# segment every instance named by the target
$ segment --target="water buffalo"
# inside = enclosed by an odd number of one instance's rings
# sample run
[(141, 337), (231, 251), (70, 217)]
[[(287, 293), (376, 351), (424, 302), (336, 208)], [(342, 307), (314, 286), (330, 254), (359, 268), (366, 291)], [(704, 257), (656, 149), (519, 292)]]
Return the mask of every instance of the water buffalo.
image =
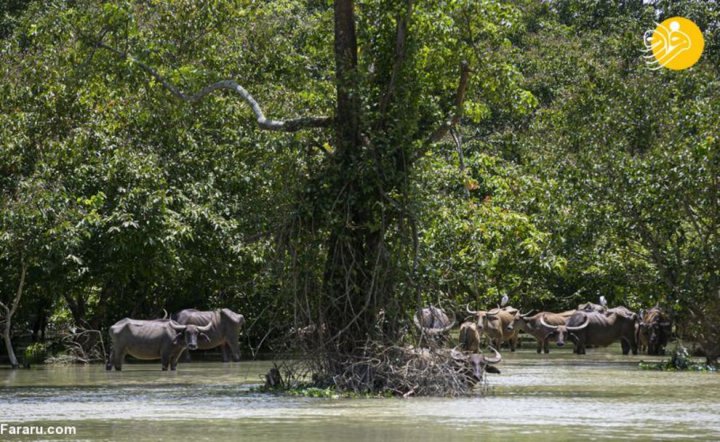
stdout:
[(642, 350), (646, 350), (648, 355), (661, 355), (665, 353), (665, 349), (671, 332), (671, 322), (667, 314), (657, 306), (645, 311), (640, 310), (639, 321), (636, 328), (636, 336), (638, 347)]
[(480, 330), (477, 323), (473, 321), (468, 321), (461, 324), (459, 334), (459, 343), (462, 350), (472, 352), (479, 352), (481, 335), (480, 337)]
[(222, 352), (223, 362), (228, 362), (230, 353), (233, 361), (238, 362), (240, 359), (239, 342), (239, 332), (245, 322), (244, 316), (236, 313), (229, 309), (224, 308), (219, 310), (209, 311), (200, 311), (193, 309), (187, 309), (180, 311), (177, 315), (177, 322), (181, 324), (190, 324), (194, 325), (207, 324), (211, 325), (210, 329), (207, 333), (209, 339), (198, 344), (197, 349), (208, 350), (222, 345)]
[(563, 320), (562, 324), (553, 324), (546, 322), (546, 316), (544, 315), (539, 317), (540, 329), (548, 331), (543, 341), (547, 347), (547, 341), (551, 340), (555, 341), (557, 346), (564, 346), (566, 340), (571, 338), (574, 333), (584, 329), (589, 325), (589, 320), (583, 312), (578, 312), (586, 319), (580, 325), (572, 326), (567, 325), (567, 320)]
[(483, 332), (487, 335), (493, 345), (498, 349), (503, 342), (508, 342), (511, 351), (514, 352), (517, 344), (519, 329), (514, 326), (515, 321), (519, 315), (519, 311), (511, 307), (505, 307), (502, 309), (494, 309), (487, 312), (483, 318), (482, 327)]
[[(532, 316), (528, 315), (520, 315), (516, 321), (517, 327), (534, 337), (537, 342), (537, 353), (549, 353), (549, 341), (563, 342), (558, 346), (564, 345), (564, 329), (558, 333), (558, 327), (564, 327), (566, 322), (567, 317), (562, 314), (547, 312), (541, 312)], [(558, 341), (558, 335), (560, 340)]]
[(207, 339), (206, 333), (211, 327), (211, 323), (203, 326), (189, 325), (182, 325), (170, 320), (137, 320), (125, 318), (111, 326), (109, 332), (112, 344), (112, 349), (106, 365), (107, 370), (114, 368), (120, 372), (124, 358), (128, 354), (138, 359), (150, 360), (161, 359), (162, 371), (167, 370), (169, 364), (172, 371), (176, 369), (178, 359), (186, 348), (193, 349), (198, 348), (198, 336)]
[(436, 335), (443, 334), (450, 330), (455, 325), (455, 319), (450, 320), (450, 319), (442, 308), (431, 306), (431, 307), (419, 309), (412, 318), (416, 326), (426, 335)]
[(493, 348), (492, 349), (495, 354), (494, 358), (488, 357), (477, 352), (469, 353), (461, 352), (453, 349), (450, 353), (451, 357), (457, 361), (465, 364), (466, 376), (469, 378), (473, 378), (477, 381), (482, 381), (484, 376), (484, 372), (500, 374), (500, 370), (492, 365), (502, 361), (502, 358), (499, 352)]
[(582, 329), (569, 332), (575, 343), (574, 353), (585, 354), (586, 345), (607, 346), (620, 339), (623, 354), (627, 355), (632, 349), (633, 354), (637, 354), (637, 346), (635, 338), (635, 327), (636, 315), (623, 307), (617, 307), (604, 313), (579, 311), (572, 315), (566, 322), (566, 327), (576, 327), (586, 325)]

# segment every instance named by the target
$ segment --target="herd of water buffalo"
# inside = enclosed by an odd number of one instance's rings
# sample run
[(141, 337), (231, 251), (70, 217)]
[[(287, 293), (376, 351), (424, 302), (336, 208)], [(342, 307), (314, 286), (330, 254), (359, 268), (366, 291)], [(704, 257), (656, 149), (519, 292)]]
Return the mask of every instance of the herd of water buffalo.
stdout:
[[(486, 310), (474, 311), (467, 307), (467, 311), (471, 316), (460, 325), (459, 338), (461, 350), (468, 352), (479, 352), (482, 340), (486, 337), (494, 347), (499, 349), (503, 344), (507, 344), (512, 352), (517, 347), (520, 330), (532, 336), (537, 340), (537, 352), (549, 353), (549, 343), (554, 342), (560, 348), (570, 341), (573, 345), (575, 354), (585, 354), (587, 346), (607, 346), (620, 340), (623, 354), (627, 355), (631, 350), (633, 354), (643, 351), (650, 355), (662, 355), (671, 333), (671, 322), (669, 316), (658, 306), (636, 313), (623, 306), (608, 308), (602, 298), (600, 304), (588, 303), (582, 304), (576, 309), (559, 313), (549, 312), (530, 313), (523, 314), (517, 309), (509, 306)], [(436, 307), (428, 307), (415, 314), (415, 324), (429, 334), (441, 334), (450, 330), (455, 321), (449, 319), (445, 311)]]
[[(563, 347), (568, 341), (573, 344), (575, 353), (584, 354), (587, 346), (607, 346), (620, 340), (623, 354), (645, 351), (651, 355), (663, 354), (670, 334), (671, 324), (669, 316), (658, 306), (636, 313), (622, 306), (608, 308), (602, 298), (600, 304), (588, 303), (580, 305), (577, 309), (559, 313), (545, 312), (522, 314), (518, 309), (508, 306), (476, 311), (466, 308), (470, 316), (459, 327), (459, 349), (468, 357), (479, 354), (484, 339), (487, 338), (496, 350), (506, 343), (513, 352), (518, 344), (519, 332), (523, 331), (537, 339), (537, 352), (549, 353), (549, 342)], [(183, 310), (169, 318), (149, 320), (123, 319), (111, 326), (109, 331), (112, 348), (105, 368), (121, 370), (126, 354), (142, 360), (161, 360), (162, 370), (175, 370), (180, 356), (187, 350), (221, 348), (224, 361), (239, 361), (240, 357), (238, 337), (246, 319), (228, 308), (213, 311)], [(443, 309), (432, 306), (418, 310), (414, 316), (415, 325), (427, 336), (443, 336), (456, 324)]]

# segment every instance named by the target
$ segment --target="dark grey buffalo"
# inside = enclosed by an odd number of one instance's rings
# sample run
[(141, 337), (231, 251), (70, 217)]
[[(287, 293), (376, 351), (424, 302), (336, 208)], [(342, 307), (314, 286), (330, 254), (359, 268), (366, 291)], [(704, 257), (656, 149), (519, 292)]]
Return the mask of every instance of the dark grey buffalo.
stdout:
[(632, 349), (633, 354), (637, 354), (637, 345), (635, 337), (635, 324), (637, 315), (623, 307), (616, 307), (604, 313), (579, 311), (572, 315), (566, 322), (566, 327), (577, 327), (586, 325), (581, 329), (569, 332), (575, 343), (575, 354), (585, 354), (585, 349), (587, 345), (600, 346), (607, 346), (616, 341), (620, 340), (623, 354), (627, 355)]
[(672, 324), (668, 315), (661, 309), (657, 305), (649, 310), (640, 312), (636, 335), (638, 347), (642, 350), (647, 350), (647, 355), (661, 355), (665, 353), (665, 347), (670, 336)]
[(193, 349), (198, 348), (198, 337), (207, 338), (205, 334), (211, 328), (210, 324), (205, 323), (204, 326), (188, 325), (182, 325), (168, 319), (150, 320), (137, 320), (125, 318), (111, 326), (109, 332), (112, 345), (112, 349), (106, 365), (107, 370), (114, 368), (120, 372), (123, 361), (127, 354), (142, 360), (161, 360), (162, 370), (167, 370), (169, 365), (171, 370), (175, 370), (180, 356), (186, 348)]
[(225, 308), (219, 310), (207, 311), (200, 311), (193, 309), (187, 309), (180, 311), (177, 315), (177, 322), (181, 324), (190, 324), (197, 325), (210, 323), (210, 330), (206, 333), (209, 339), (198, 344), (198, 349), (206, 350), (221, 346), (223, 361), (228, 362), (231, 356), (233, 361), (237, 362), (240, 360), (239, 341), (239, 334), (241, 329), (245, 322), (244, 316), (236, 313), (229, 309)]

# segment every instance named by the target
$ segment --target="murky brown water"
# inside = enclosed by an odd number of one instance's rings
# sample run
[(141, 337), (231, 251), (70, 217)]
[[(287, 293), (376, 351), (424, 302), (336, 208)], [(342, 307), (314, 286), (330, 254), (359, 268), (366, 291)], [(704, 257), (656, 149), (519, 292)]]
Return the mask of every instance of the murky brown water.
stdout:
[[(56, 440), (168, 441), (173, 440), (282, 440), (305, 441), (366, 440), (411, 441), (424, 440), (569, 440), (626, 439), (659, 440), (677, 439), (720, 440), (720, 373), (673, 373), (638, 370), (636, 362), (648, 356), (621, 356), (618, 347), (590, 350), (585, 357), (573, 356), (567, 349), (540, 356), (530, 349), (503, 354), (502, 375), (491, 375), (492, 394), (485, 397), (457, 399), (321, 399), (297, 398), (249, 393), (249, 387), (260, 382), (260, 375), (268, 370), (269, 363), (182, 363), (176, 372), (160, 372), (159, 363), (125, 366), (122, 372), (106, 372), (102, 366), (45, 367), (31, 370), (0, 370), (0, 422), (12, 425), (75, 425), (77, 435)], [(0, 435), (0, 440), (13, 440), (6, 435)]]

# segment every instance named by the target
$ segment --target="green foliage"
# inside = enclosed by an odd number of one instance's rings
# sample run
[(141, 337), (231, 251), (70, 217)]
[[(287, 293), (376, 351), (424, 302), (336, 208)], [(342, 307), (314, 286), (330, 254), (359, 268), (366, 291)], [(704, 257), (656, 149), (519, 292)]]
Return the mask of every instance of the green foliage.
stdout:
[(31, 344), (25, 348), (24, 355), (24, 364), (38, 364), (43, 363), (48, 355), (48, 349), (46, 344), (40, 342)]
[(523, 174), (519, 168), (511, 163), (485, 153), (481, 143), (473, 143), (464, 148), (463, 168), (460, 167), (458, 155), (454, 152), (425, 156), (421, 168), (423, 174), (417, 181), (421, 218), (421, 271), (426, 285), (453, 294), (458, 302), (472, 302), (478, 305), (495, 305), (504, 294), (509, 294), (513, 303), (528, 306), (548, 300), (552, 295), (543, 288), (543, 275), (563, 271), (564, 259), (555, 255), (550, 247), (550, 233), (539, 229), (534, 220), (531, 207), (536, 196), (535, 189), (539, 184), (532, 176)]

